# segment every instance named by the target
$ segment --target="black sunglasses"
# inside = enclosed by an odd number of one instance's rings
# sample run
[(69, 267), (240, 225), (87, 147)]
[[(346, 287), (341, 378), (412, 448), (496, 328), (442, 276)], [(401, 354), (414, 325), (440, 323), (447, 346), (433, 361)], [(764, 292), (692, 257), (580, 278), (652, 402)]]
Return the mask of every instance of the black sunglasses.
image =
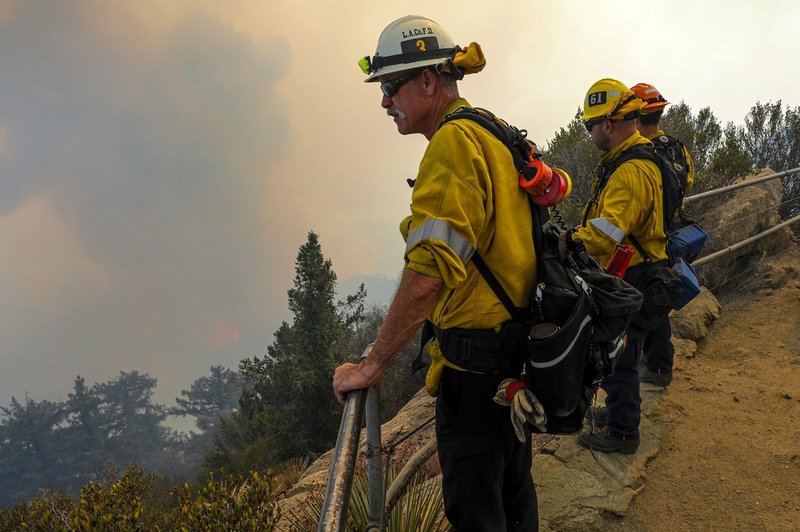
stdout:
[(397, 93), (400, 87), (417, 76), (422, 73), (425, 69), (419, 69), (394, 79), (385, 81), (380, 84), (381, 90), (386, 97), (391, 98)]
[(610, 119), (606, 118), (595, 118), (597, 119), (593, 119), (586, 121), (583, 123), (588, 133), (589, 132), (590, 133), (595, 126)]

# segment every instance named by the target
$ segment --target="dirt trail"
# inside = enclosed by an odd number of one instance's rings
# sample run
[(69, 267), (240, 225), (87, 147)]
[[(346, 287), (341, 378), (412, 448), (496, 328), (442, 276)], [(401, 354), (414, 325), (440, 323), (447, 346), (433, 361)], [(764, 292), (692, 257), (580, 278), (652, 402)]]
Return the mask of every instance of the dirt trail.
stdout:
[(800, 279), (796, 276), (800, 265), (797, 253), (789, 253), (772, 263), (772, 270), (753, 287), (744, 287), (732, 296), (720, 298), (722, 313), (692, 358), (676, 357), (674, 380), (653, 408), (652, 419), (668, 428), (660, 450), (646, 468), (647, 478), (643, 489), (629, 510), (626, 520), (630, 529), (656, 531), (779, 531), (800, 530)]

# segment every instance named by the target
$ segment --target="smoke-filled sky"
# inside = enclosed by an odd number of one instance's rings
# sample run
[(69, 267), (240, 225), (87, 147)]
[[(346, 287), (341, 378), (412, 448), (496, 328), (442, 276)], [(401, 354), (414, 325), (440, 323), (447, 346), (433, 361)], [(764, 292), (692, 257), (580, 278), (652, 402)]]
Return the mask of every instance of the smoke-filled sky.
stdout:
[(527, 130), (542, 145), (572, 118), (588, 87), (600, 77), (615, 77), (630, 85), (642, 81), (653, 83), (672, 101), (684, 100), (695, 112), (708, 105), (722, 122), (741, 122), (753, 103), (780, 100), (793, 107), (800, 105), (800, 5), (793, 0), (745, 1), (528, 1), (347, 2), (202, 0), (0, 0), (0, 407), (17, 398), (64, 400), (78, 374), (91, 383), (112, 379), (122, 371), (138, 370), (159, 379), (157, 400), (168, 404), (214, 364), (234, 368), (242, 358), (265, 353), (281, 320), (289, 320), (285, 293), (292, 285), (296, 252), (310, 230), (316, 232), (344, 287), (366, 278), (376, 299), (393, 286), (401, 268), (403, 246), (397, 227), (411, 196), (405, 178), (413, 177), (426, 142), (422, 136), (400, 137), (381, 107), (378, 86), (363, 83), (356, 59), (373, 52), (383, 26), (406, 14), (423, 14), (441, 23), (460, 44), (479, 41), (489, 62), (483, 72), (460, 82), (462, 95)]

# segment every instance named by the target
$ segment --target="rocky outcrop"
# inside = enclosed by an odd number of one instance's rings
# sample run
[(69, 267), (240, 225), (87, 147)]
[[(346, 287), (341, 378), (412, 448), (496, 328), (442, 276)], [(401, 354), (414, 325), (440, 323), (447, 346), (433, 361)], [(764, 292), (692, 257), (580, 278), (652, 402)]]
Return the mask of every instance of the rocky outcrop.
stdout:
[(700, 294), (691, 301), (682, 309), (678, 312), (673, 312), (671, 318), (673, 337), (697, 342), (708, 333), (707, 327), (720, 316), (721, 307), (718, 301), (711, 292), (702, 286)]
[[(687, 213), (697, 219), (709, 236), (702, 255), (707, 255), (742, 241), (776, 225), (780, 222), (778, 207), (782, 200), (782, 187), (780, 179), (774, 179), (756, 185), (744, 187), (724, 194), (725, 201), (710, 208), (703, 208), (707, 203), (702, 200), (696, 205), (687, 205)], [(740, 285), (751, 269), (765, 257), (786, 250), (792, 237), (791, 229), (787, 228), (765, 237), (741, 249), (718, 258), (697, 268), (697, 274), (702, 283), (715, 291), (719, 288), (726, 290)], [(771, 169), (765, 169), (757, 174), (739, 179), (737, 182), (748, 181), (774, 173)]]

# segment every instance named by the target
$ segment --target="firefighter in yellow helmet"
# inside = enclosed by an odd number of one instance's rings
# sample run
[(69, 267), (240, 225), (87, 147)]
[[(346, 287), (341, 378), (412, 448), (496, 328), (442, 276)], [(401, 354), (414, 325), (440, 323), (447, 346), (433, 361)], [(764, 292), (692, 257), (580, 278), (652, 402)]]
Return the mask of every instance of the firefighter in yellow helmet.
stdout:
[[(516, 305), (522, 308), (531, 298), (536, 284), (536, 259), (533, 245), (531, 212), (527, 193), (518, 185), (517, 172), (509, 150), (493, 134), (472, 120), (442, 121), (450, 112), (470, 104), (459, 95), (457, 82), (463, 75), (480, 71), (485, 63), (480, 47), (474, 42), (462, 50), (440, 25), (425, 17), (407, 16), (393, 22), (380, 34), (376, 54), (358, 61), (369, 82), (379, 83), (382, 94), (381, 104), (402, 135), (421, 133), (428, 141), (411, 193), (411, 214), (399, 224), (405, 243), (405, 265), (399, 286), (377, 338), (363, 362), (338, 366), (332, 384), (339, 401), (344, 402), (348, 391), (377, 385), (385, 368), (403, 348), (424, 321), (434, 337), (426, 345), (431, 361), (426, 378), (426, 390), (436, 397), (436, 428), (446, 516), (455, 530), (484, 531), (538, 529), (537, 499), (531, 474), (531, 440), (528, 428), (518, 427), (523, 441), (519, 440), (507, 406), (496, 404), (493, 400), (503, 380), (519, 377), (523, 362), (522, 353), (509, 350), (512, 343), (521, 346), (528, 330), (512, 326), (510, 315), (481, 276), (472, 259), (479, 253)], [(533, 396), (533, 422), (544, 424), (544, 411)]]
[[(587, 250), (603, 265), (607, 264), (617, 243), (633, 243), (636, 248), (624, 279), (639, 288), (633, 280), (649, 265), (666, 262), (666, 239), (662, 214), (661, 174), (655, 161), (640, 157), (629, 157), (634, 153), (653, 148), (652, 143), (637, 132), (637, 121), (644, 103), (626, 85), (615, 79), (600, 79), (586, 92), (581, 119), (596, 146), (603, 152), (592, 189), (593, 197), (585, 208), (582, 225), (574, 235), (584, 241)], [(640, 407), (638, 362), (645, 330), (632, 323), (627, 330), (627, 346), (616, 362), (613, 374), (603, 379), (601, 386), (607, 393), (606, 408), (591, 408), (589, 413), (594, 422), (592, 429), (581, 432), (577, 437), (578, 444), (596, 451), (634, 454), (640, 443), (639, 431)]]
[[(639, 116), (638, 131), (667, 156), (678, 172), (681, 188), (681, 199), (691, 192), (694, 180), (694, 166), (692, 158), (688, 150), (680, 140), (664, 132), (659, 125), (664, 109), (669, 103), (657, 88), (647, 83), (639, 83), (630, 88), (644, 104)], [(666, 387), (671, 383), (674, 351), (671, 341), (671, 324), (668, 316), (646, 334), (643, 343), (642, 363), (640, 367), (640, 381)]]

